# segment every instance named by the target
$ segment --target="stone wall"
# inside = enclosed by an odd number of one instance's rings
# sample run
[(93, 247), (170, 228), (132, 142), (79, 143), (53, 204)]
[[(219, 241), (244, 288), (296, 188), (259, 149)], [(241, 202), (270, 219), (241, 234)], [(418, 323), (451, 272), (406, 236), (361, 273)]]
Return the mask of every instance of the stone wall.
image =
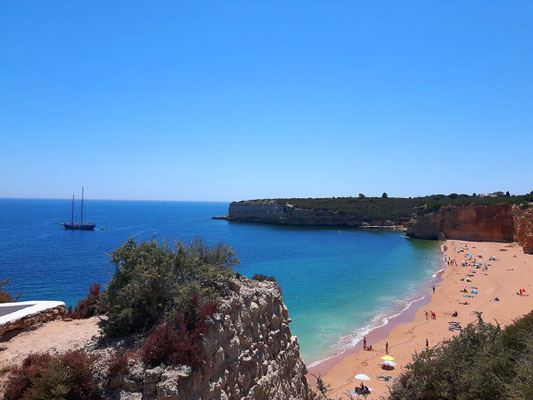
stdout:
[(111, 383), (112, 387), (119, 388), (121, 398), (128, 398), (168, 400), (220, 399), (277, 400), (302, 399), (307, 400), (309, 387), (306, 378), (307, 371), (299, 352), (299, 347), (296, 337), (292, 336), (289, 326), (290, 320), (286, 306), (283, 304), (279, 287), (273, 282), (261, 282), (244, 278), (238, 278), (223, 286), (224, 296), (218, 312), (209, 320), (210, 328), (204, 339), (207, 357), (207, 361), (202, 371), (195, 371), (186, 366), (160, 367), (146, 369), (141, 361), (136, 361), (127, 374), (116, 379)]
[[(63, 318), (66, 313), (65, 305), (61, 302), (40, 302), (43, 303), (55, 303), (54, 305), (44, 309), (33, 312), (31, 310), (36, 307), (29, 307), (26, 309), (21, 309), (26, 314), (11, 320), (2, 323), (0, 320), (0, 339), (7, 332), (15, 330), (27, 330), (36, 328), (45, 322)], [(4, 303), (9, 304), (18, 305), (32, 302), (23, 302), (19, 303)], [(5, 318), (9, 317), (9, 315)]]

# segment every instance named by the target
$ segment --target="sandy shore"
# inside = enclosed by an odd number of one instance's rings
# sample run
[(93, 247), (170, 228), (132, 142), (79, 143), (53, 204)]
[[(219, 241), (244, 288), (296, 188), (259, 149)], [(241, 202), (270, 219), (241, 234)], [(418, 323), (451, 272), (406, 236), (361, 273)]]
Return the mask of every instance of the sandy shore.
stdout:
[[(446, 259), (452, 260), (442, 274), (442, 280), (435, 288), (435, 293), (430, 292), (426, 301), (422, 301), (387, 327), (367, 336), (367, 342), (373, 346), (374, 351), (362, 351), (362, 344), (358, 345), (354, 351), (329, 362), (310, 369), (311, 374), (322, 375), (325, 382), (331, 385), (333, 398), (341, 397), (361, 382), (354, 379), (355, 374), (366, 374), (372, 379), (365, 384), (374, 390), (368, 399), (379, 399), (388, 395), (388, 389), (391, 383), (377, 380), (379, 375), (391, 375), (395, 378), (402, 373), (404, 366), (410, 362), (414, 351), (424, 351), (427, 339), (430, 347), (437, 345), (443, 340), (459, 334), (448, 329), (450, 321), (458, 321), (464, 326), (478, 319), (475, 312), (483, 312), (483, 320), (488, 321), (496, 320), (502, 325), (506, 325), (533, 309), (533, 255), (524, 254), (521, 248), (514, 244), (479, 242), (466, 242), (450, 240), (445, 243)], [(380, 366), (381, 356), (385, 355), (385, 344), (389, 342), (389, 355), (393, 356), (398, 364), (393, 372), (382, 370)], [(468, 258), (467, 253), (472, 253), (471, 265), (475, 259), (484, 266), (491, 262), (488, 271), (460, 265)], [(518, 289), (524, 289), (532, 296), (517, 296)], [(436, 319), (426, 319), (426, 311), (436, 313)], [(477, 287), (478, 294), (472, 294), (472, 286)], [(459, 312), (457, 317), (450, 316), (455, 311)], [(488, 260), (494, 255), (498, 260)], [(497, 297), (500, 302), (490, 301)], [(470, 277), (471, 282), (463, 281)], [(467, 288), (468, 293), (460, 292)], [(469, 305), (459, 304), (466, 301)], [(484, 257), (477, 257), (480, 252)], [(460, 252), (461, 247), (466, 251)]]

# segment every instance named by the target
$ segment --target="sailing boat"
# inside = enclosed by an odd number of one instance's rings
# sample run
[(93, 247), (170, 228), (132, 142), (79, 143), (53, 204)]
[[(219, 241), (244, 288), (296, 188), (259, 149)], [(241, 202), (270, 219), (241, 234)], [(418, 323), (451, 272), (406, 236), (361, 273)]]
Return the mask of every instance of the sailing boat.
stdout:
[(73, 193), (72, 204), (72, 216), (71, 223), (65, 222), (59, 224), (63, 225), (65, 229), (72, 230), (94, 230), (95, 226), (95, 224), (87, 223), (83, 223), (83, 216), (84, 194), (84, 187), (82, 187), (81, 211), (81, 220), (79, 224), (74, 222), (74, 206), (75, 202), (74, 195)]

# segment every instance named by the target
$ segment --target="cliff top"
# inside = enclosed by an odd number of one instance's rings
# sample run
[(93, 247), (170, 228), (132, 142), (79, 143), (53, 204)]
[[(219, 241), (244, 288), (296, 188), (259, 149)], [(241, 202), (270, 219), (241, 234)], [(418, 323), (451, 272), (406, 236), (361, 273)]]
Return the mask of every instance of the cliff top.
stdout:
[(449, 195), (439, 194), (417, 197), (404, 198), (400, 197), (389, 197), (385, 194), (381, 197), (367, 197), (361, 194), (357, 197), (306, 198), (292, 198), (262, 199), (243, 201), (235, 203), (272, 202), (280, 204), (288, 204), (298, 208), (328, 210), (357, 215), (366, 218), (388, 219), (407, 223), (416, 207), (427, 206), (435, 210), (446, 205), (455, 205), (459, 206), (471, 204), (487, 205), (492, 204), (523, 204), (533, 201), (533, 192), (525, 195), (507, 195), (502, 192), (497, 192), (491, 195), (484, 196), (460, 194), (453, 193)]

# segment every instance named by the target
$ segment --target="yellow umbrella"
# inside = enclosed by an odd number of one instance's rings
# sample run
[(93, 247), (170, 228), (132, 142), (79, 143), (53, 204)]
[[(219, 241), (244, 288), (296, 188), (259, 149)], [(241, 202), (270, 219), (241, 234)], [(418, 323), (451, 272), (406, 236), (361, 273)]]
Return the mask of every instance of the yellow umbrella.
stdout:
[(394, 357), (387, 355), (383, 356), (382, 355), (381, 359), (389, 361), (393, 361), (394, 359)]

